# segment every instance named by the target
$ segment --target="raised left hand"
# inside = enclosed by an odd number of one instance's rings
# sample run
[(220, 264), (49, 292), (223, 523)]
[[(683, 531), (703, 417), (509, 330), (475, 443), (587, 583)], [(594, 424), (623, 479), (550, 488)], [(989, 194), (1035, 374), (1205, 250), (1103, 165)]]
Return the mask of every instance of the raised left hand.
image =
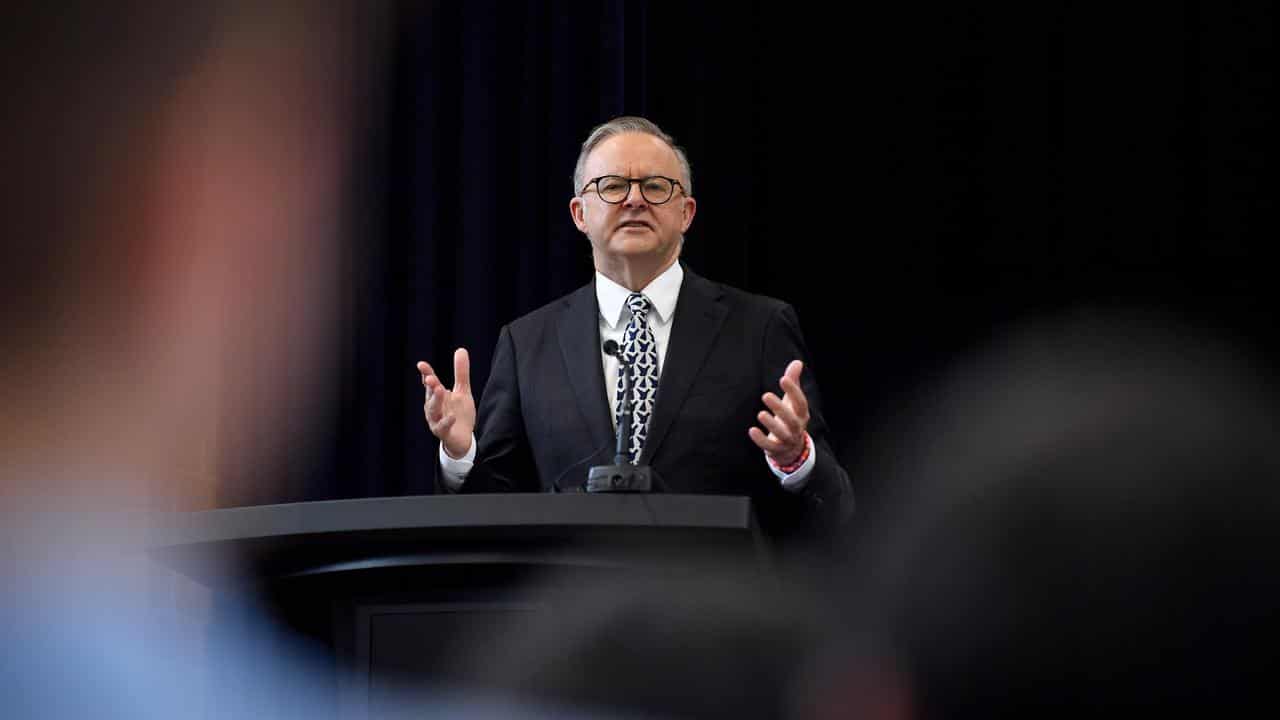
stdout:
[(780, 398), (770, 391), (761, 397), (767, 409), (760, 411), (756, 417), (769, 434), (754, 426), (747, 430), (751, 440), (764, 451), (775, 464), (785, 467), (799, 460), (805, 449), (805, 438), (809, 417), (808, 403), (799, 381), (804, 364), (799, 360), (793, 360), (787, 367), (779, 383), (784, 395)]

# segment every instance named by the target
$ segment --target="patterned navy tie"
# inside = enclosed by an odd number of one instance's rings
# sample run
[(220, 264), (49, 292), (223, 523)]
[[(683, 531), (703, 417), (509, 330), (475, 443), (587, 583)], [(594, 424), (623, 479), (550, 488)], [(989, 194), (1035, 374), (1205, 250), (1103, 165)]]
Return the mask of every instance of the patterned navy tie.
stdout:
[(645, 441), (658, 385), (658, 355), (655, 337), (647, 322), (647, 314), (650, 308), (650, 301), (641, 294), (631, 293), (625, 302), (633, 315), (626, 328), (622, 350), (626, 365), (620, 364), (616, 398), (615, 418), (620, 426), (625, 384), (623, 374), (627, 364), (633, 369), (632, 423), (628, 457), (633, 464), (637, 463)]

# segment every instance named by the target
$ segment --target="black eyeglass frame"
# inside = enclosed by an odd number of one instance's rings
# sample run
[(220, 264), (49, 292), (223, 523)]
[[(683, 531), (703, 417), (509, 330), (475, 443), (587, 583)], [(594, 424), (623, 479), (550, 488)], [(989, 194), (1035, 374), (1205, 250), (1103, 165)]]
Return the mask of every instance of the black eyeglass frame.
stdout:
[[(580, 195), (585, 195), (592, 184), (596, 185), (596, 193), (602, 201), (611, 204), (621, 204), (629, 198), (632, 184), (639, 183), (641, 195), (646, 202), (655, 205), (661, 205), (668, 202), (674, 197), (676, 189), (679, 188), (680, 192), (688, 196), (687, 192), (679, 180), (661, 175), (653, 175), (640, 178), (633, 178), (609, 174), (590, 179), (583, 187)], [(612, 201), (603, 197), (599, 190), (599, 182), (607, 178), (615, 178), (628, 182), (627, 193), (622, 198), (616, 201)], [(654, 201), (647, 196), (644, 191), (644, 183), (652, 179), (663, 179), (672, 184), (672, 189), (668, 197), (661, 201)]]

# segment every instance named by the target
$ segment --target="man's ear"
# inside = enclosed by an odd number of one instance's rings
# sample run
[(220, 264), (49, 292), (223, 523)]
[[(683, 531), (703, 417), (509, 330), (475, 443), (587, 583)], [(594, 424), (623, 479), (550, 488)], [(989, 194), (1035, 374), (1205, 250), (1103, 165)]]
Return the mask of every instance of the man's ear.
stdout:
[(683, 216), (683, 223), (682, 232), (687, 232), (696, 213), (696, 201), (691, 197), (686, 197), (682, 204)]
[(569, 209), (572, 219), (575, 225), (581, 232), (586, 233), (585, 208), (585, 204), (581, 197), (574, 196), (570, 201)]

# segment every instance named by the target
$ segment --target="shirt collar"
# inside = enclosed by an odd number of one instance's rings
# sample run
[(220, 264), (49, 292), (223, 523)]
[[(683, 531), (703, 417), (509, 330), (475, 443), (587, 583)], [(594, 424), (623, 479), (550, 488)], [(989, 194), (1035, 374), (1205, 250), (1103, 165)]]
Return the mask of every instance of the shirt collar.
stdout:
[[(672, 317), (678, 298), (684, 275), (681, 264), (678, 260), (641, 290), (641, 294), (649, 299), (658, 322), (665, 323)], [(612, 329), (622, 323), (625, 300), (632, 292), (597, 271), (596, 276), (596, 292), (598, 304), (602, 318)]]

